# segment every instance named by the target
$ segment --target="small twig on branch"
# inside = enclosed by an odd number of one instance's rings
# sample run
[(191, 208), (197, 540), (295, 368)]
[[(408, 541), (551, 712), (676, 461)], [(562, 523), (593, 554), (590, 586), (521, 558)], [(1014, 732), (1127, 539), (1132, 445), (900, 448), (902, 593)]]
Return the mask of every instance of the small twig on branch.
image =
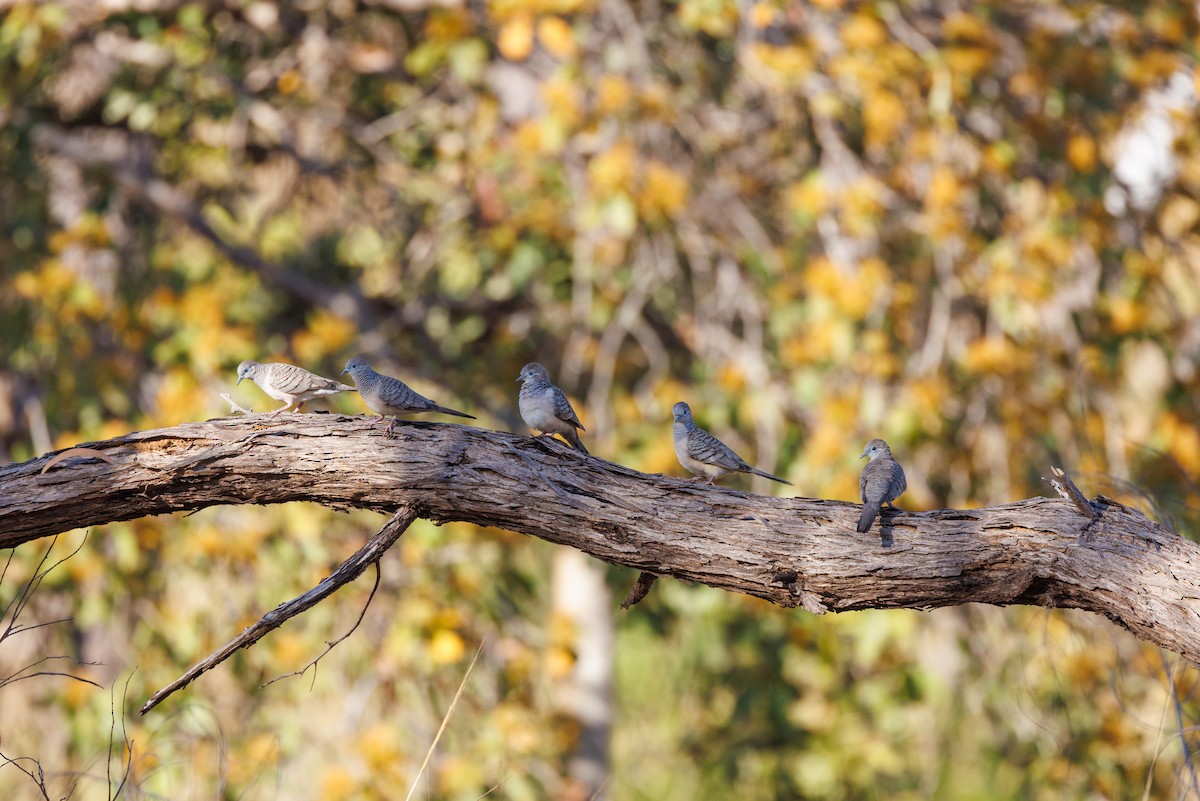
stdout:
[[(74, 660), (68, 656), (59, 655), (43, 657), (0, 680), (0, 689), (17, 682), (40, 676), (60, 676), (91, 685), (102, 689), (102, 685), (87, 678), (66, 672), (41, 670), (26, 674), (26, 672), (46, 662), (54, 660)], [(75, 662), (81, 665), (96, 666), (102, 664), (98, 662)], [(69, 621), (71, 617), (52, 622), (57, 623)], [(37, 626), (30, 626), (20, 630), (24, 631), (37, 628)]]
[(377, 560), (373, 565), (375, 572), (374, 582), (369, 595), (357, 619), (351, 628), (335, 640), (327, 641), (325, 650), (311, 660), (301, 669), (280, 675), (260, 685), (260, 689), (288, 677), (303, 675), (309, 668), (314, 666), (335, 647), (350, 636), (359, 626), (362, 622), (380, 585), (381, 573)]
[(1071, 501), (1083, 515), (1093, 520), (1098, 519), (1100, 515), (1066, 473), (1060, 467), (1052, 466), (1052, 472), (1055, 478), (1042, 478), (1053, 487), (1060, 496)]
[(116, 801), (126, 784), (131, 773), (131, 768), (134, 742), (127, 739), (127, 734), (125, 714), (125, 704), (128, 694), (128, 687), (136, 668), (126, 677), (122, 693), (122, 709), (121, 718), (122, 744), (125, 748), (127, 757), (125, 767), (119, 784), (114, 793), (112, 789), (112, 759), (116, 722), (115, 697), (115, 681), (110, 692), (110, 730), (108, 744), (108, 757), (106, 761), (106, 778), (110, 801)]
[[(51, 801), (45, 782), (45, 774), (39, 761), (32, 757), (9, 757), (0, 752), (1, 767), (11, 764), (27, 776), (34, 782), (45, 801)], [(27, 768), (20, 764), (23, 761), (32, 762), (36, 769), (36, 776), (33, 768)]]
[(158, 691), (141, 707), (140, 714), (144, 715), (172, 694), (186, 686), (203, 673), (222, 663), (238, 650), (251, 646), (264, 636), (290, 619), (304, 612), (358, 577), (370, 565), (377, 562), (407, 529), (416, 518), (416, 510), (407, 505), (400, 508), (384, 526), (329, 576), (308, 592), (278, 606), (221, 648), (194, 666), (179, 678)]
[(621, 609), (627, 609), (643, 600), (658, 577), (657, 575), (645, 571), (641, 571), (635, 583), (630, 589), (627, 595), (620, 605)]
[(229, 414), (238, 413), (248, 415), (254, 413), (253, 410), (242, 407), (233, 400), (230, 393), (224, 392), (226, 393), (219, 393), (221, 398), (230, 404), (231, 409)]

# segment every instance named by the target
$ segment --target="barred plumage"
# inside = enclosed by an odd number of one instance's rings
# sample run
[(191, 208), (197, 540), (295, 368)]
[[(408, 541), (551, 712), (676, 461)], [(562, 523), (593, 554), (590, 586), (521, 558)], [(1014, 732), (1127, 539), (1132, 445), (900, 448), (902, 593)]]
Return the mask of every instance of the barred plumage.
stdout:
[(534, 431), (550, 435), (558, 434), (564, 437), (575, 449), (588, 454), (576, 430), (586, 430), (562, 390), (550, 382), (546, 369), (538, 363), (529, 363), (523, 367), (517, 381), (523, 382), (519, 394), (519, 409), (523, 420)]
[(860, 493), (863, 503), (863, 507), (857, 529), (861, 533), (868, 531), (884, 503), (893, 508), (892, 502), (906, 490), (906, 478), (902, 466), (895, 460), (887, 443), (881, 439), (873, 439), (867, 444), (861, 458), (869, 458), (869, 462), (864, 468), (860, 477)]
[(245, 360), (239, 366), (237, 383), (246, 378), (250, 379), (271, 397), (277, 400), (284, 401), (285, 405), (275, 410), (272, 414), (291, 409), (294, 404), (299, 412), (306, 401), (318, 397), (355, 389), (337, 381), (322, 377), (297, 366), (285, 363), (261, 363), (251, 360)]
[(686, 402), (677, 402), (673, 408), (673, 437), (676, 454), (681, 464), (692, 473), (709, 479), (708, 483), (714, 483), (716, 479), (733, 472), (743, 472), (761, 476), (785, 484), (790, 482), (751, 466), (720, 440), (695, 424), (690, 408)]
[(391, 414), (393, 418), (388, 427), (388, 433), (392, 431), (396, 418), (400, 416), (426, 412), (447, 414), (476, 420), (474, 416), (442, 406), (415, 391), (398, 379), (374, 371), (363, 357), (356, 357), (346, 363), (343, 374), (349, 372), (355, 381), (360, 395), (367, 406), (380, 415), (380, 422)]

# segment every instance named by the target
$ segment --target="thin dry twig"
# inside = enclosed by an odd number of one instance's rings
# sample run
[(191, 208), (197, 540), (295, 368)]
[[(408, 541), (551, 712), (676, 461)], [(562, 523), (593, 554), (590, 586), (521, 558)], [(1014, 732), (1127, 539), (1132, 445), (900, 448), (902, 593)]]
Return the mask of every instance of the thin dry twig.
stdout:
[(487, 638), (483, 637), (453, 699), (442, 720), (438, 730), (428, 750), (406, 797), (404, 801), (410, 801), (415, 790), (431, 758), (432, 754), (447, 726), (450, 718), (465, 689), (466, 684), (481, 653)]
[(182, 676), (156, 692), (140, 709), (140, 714), (144, 715), (172, 694), (186, 686), (203, 673), (222, 663), (238, 650), (251, 646), (268, 633), (292, 618), (304, 612), (358, 577), (370, 565), (377, 562), (407, 529), (416, 518), (416, 510), (407, 505), (400, 508), (384, 526), (332, 573), (311, 590), (273, 609), (231, 641), (191, 668)]
[[(0, 752), (0, 757), (3, 761), (0, 768), (11, 764), (31, 779), (45, 800), (50, 801), (49, 795), (45, 782), (45, 774), (39, 761), (32, 757), (9, 757)], [(36, 769), (36, 776), (33, 768), (27, 768), (20, 764), (23, 760), (32, 762)]]
[(233, 400), (231, 394), (227, 392), (220, 393), (220, 397), (231, 405), (230, 414), (239, 413), (246, 415), (253, 414), (253, 410), (241, 406)]
[(126, 764), (120, 782), (115, 792), (112, 791), (112, 757), (116, 723), (115, 696), (115, 682), (110, 693), (110, 730), (108, 744), (108, 757), (106, 761), (106, 778), (110, 801), (115, 801), (121, 794), (131, 774), (131, 768), (134, 742), (127, 739), (127, 735), (125, 711), (125, 701), (128, 695), (128, 687), (136, 668), (133, 669), (126, 678), (122, 693), (122, 709), (121, 718), (122, 744), (126, 746), (127, 757)]
[(327, 641), (325, 650), (311, 660), (301, 669), (280, 675), (260, 685), (260, 689), (288, 677), (303, 675), (309, 668), (314, 666), (335, 647), (350, 636), (359, 626), (362, 622), (380, 585), (381, 573), (377, 560), (373, 566), (375, 570), (375, 576), (373, 585), (369, 595), (357, 619), (351, 628), (335, 640)]
[[(21, 675), (39, 665), (52, 660), (71, 660), (72, 657), (61, 655), (43, 657), (0, 680), (0, 689), (17, 682), (40, 676), (59, 676), (68, 678), (97, 687), (102, 688), (100, 684), (84, 677), (60, 671), (38, 671), (25, 675)], [(102, 664), (98, 662), (75, 662), (81, 665), (96, 666)], [(66, 618), (52, 622), (55, 623), (66, 622), (72, 618)], [(23, 631), (33, 629), (39, 626), (32, 626), (21, 629)]]
[[(27, 606), (34, 593), (48, 574), (80, 551), (87, 539), (87, 532), (82, 541), (71, 553), (43, 569), (58, 539), (56, 535), (40, 559), (33, 573), (21, 589), (8, 601), (0, 615), (0, 620), (9, 619), (0, 635), (0, 642), (21, 633), (70, 621), (70, 617), (26, 625), (18, 625), (19, 618)], [(0, 679), (0, 688), (31, 678), (42, 676), (59, 676), (100, 687), (96, 682), (68, 672), (34, 669), (47, 662), (55, 660), (73, 660), (67, 656), (58, 655), (44, 657)], [(7, 574), (16, 549), (12, 549), (0, 573), (0, 585)], [(93, 662), (75, 662), (84, 665), (97, 665)]]

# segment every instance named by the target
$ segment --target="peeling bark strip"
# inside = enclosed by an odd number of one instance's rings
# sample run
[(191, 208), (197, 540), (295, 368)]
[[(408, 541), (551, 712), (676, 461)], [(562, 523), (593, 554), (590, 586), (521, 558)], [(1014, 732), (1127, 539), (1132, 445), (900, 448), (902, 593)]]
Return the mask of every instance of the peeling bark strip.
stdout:
[(390, 513), (403, 506), (435, 522), (461, 521), (502, 528), (570, 546), (611, 563), (759, 597), (783, 606), (841, 611), (872, 608), (929, 608), (973, 602), (1079, 608), (1103, 614), (1142, 638), (1200, 662), (1200, 546), (1103, 495), (1088, 504), (1100, 515), (1090, 521), (1070, 501), (1042, 497), (985, 509), (881, 513), (882, 533), (857, 534), (858, 505), (838, 501), (767, 497), (636, 471), (573, 451), (564, 444), (458, 425), (406, 421), (398, 426), (395, 439), (385, 439), (365, 417), (308, 414), (216, 420), (136, 433), (86, 446), (109, 456), (114, 465), (93, 457), (66, 460), (44, 476), (38, 473), (52, 455), (0, 468), (0, 549), (80, 527), (223, 504), (313, 501), (340, 509), (355, 507)]

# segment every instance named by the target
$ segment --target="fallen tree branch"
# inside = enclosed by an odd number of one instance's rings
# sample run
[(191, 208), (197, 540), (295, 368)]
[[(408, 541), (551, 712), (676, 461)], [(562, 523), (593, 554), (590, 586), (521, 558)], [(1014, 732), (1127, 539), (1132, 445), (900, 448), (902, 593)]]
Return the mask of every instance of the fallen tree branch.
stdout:
[[(357, 551), (314, 588), (295, 598), (278, 606), (225, 645), (195, 665), (180, 677), (155, 693), (140, 709), (140, 714), (145, 714), (175, 692), (189, 684), (203, 673), (222, 663), (237, 651), (251, 646), (268, 633), (316, 604), (359, 576), (370, 564), (375, 564), (406, 530), (416, 517), (411, 507), (405, 506), (395, 513), (390, 520)], [(331, 650), (339, 640), (328, 645)]]
[(576, 548), (606, 562), (763, 598), (781, 606), (836, 611), (876, 608), (931, 608), (973, 602), (1084, 609), (1103, 614), (1142, 638), (1200, 662), (1200, 546), (1103, 495), (1089, 502), (1097, 518), (1083, 517), (1074, 503), (1055, 498), (1035, 498), (991, 508), (890, 513), (882, 530), (857, 534), (858, 505), (839, 501), (768, 497), (656, 475), (649, 475), (528, 437), (441, 423), (405, 422), (397, 427), (395, 439), (385, 439), (366, 417), (307, 414), (240, 417), (135, 433), (87, 445), (115, 461), (71, 460), (42, 476), (37, 473), (54, 454), (0, 469), (0, 549), (75, 528), (215, 505), (315, 501), (338, 509), (357, 507), (389, 513), (401, 506), (436, 522), (462, 521), (507, 529)]

